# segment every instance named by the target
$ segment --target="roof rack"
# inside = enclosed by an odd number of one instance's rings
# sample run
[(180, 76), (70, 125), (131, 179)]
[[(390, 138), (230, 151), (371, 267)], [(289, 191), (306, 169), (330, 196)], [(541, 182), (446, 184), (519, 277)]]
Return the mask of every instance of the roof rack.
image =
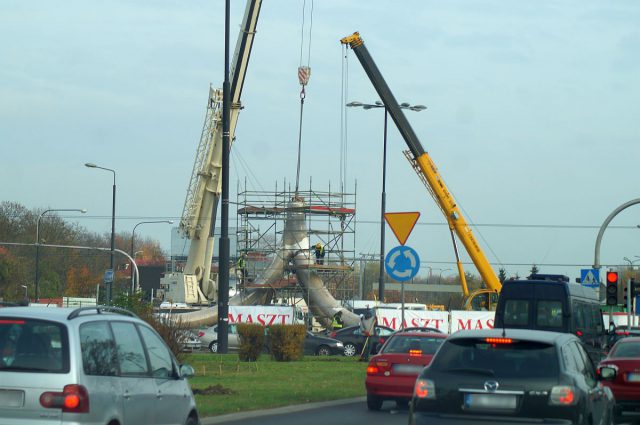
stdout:
[(527, 278), (530, 280), (547, 280), (551, 281), (568, 282), (570, 281), (569, 277), (564, 275), (556, 274), (532, 274)]
[(132, 317), (139, 317), (130, 311), (123, 308), (110, 306), (91, 306), (89, 307), (81, 307), (74, 310), (67, 316), (67, 319), (70, 320), (75, 318), (79, 316), (81, 312), (88, 311), (96, 311), (96, 314), (101, 314), (104, 312), (110, 312), (117, 313)]

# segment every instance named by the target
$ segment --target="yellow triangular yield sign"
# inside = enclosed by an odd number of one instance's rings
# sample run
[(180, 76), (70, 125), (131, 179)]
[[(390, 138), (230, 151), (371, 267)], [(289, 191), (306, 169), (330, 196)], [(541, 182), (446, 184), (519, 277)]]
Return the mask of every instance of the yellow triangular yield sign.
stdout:
[(385, 213), (385, 219), (388, 224), (401, 245), (404, 245), (420, 216), (420, 212), (397, 212), (393, 213)]

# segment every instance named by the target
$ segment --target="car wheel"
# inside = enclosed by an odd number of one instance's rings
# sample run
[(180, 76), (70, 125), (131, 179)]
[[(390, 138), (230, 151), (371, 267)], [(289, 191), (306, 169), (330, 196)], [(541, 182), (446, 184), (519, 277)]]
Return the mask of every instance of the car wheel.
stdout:
[(329, 347), (325, 345), (321, 345), (316, 351), (316, 355), (321, 356), (326, 356), (331, 355), (331, 351)]
[(383, 399), (374, 395), (368, 394), (367, 395), (367, 406), (369, 410), (378, 411), (381, 409), (383, 403)]
[(344, 346), (344, 355), (348, 357), (352, 357), (356, 355), (357, 353), (357, 347), (352, 343), (345, 343)]
[(218, 351), (218, 342), (216, 341), (212, 341), (209, 345), (209, 350), (213, 353), (217, 353)]

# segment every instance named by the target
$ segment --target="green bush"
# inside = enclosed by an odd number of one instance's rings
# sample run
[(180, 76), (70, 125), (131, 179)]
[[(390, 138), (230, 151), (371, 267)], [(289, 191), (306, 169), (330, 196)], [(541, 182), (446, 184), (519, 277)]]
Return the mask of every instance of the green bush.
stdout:
[(278, 361), (289, 361), (302, 359), (303, 355), (304, 338), (306, 331), (305, 325), (299, 324), (294, 325), (274, 325), (269, 328), (269, 348), (272, 358)]
[(242, 361), (256, 361), (263, 350), (264, 344), (264, 335), (265, 329), (261, 324), (243, 323), (236, 325), (240, 340), (239, 355), (239, 359)]

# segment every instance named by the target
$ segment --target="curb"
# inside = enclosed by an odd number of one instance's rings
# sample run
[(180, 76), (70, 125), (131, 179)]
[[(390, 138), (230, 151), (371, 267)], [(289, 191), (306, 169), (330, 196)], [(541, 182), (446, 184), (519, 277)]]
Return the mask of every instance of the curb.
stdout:
[(236, 421), (244, 419), (288, 413), (292, 413), (307, 410), (318, 408), (334, 406), (359, 402), (364, 402), (367, 397), (357, 397), (357, 398), (334, 400), (330, 401), (308, 403), (261, 410), (250, 411), (228, 414), (217, 416), (201, 418), (200, 425), (207, 425), (222, 424), (231, 421)]

